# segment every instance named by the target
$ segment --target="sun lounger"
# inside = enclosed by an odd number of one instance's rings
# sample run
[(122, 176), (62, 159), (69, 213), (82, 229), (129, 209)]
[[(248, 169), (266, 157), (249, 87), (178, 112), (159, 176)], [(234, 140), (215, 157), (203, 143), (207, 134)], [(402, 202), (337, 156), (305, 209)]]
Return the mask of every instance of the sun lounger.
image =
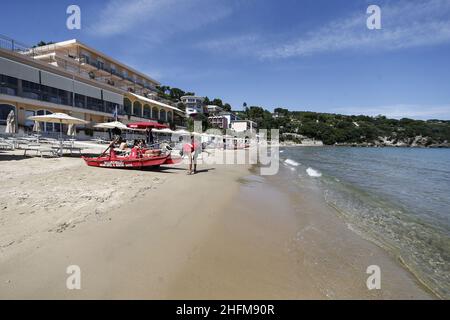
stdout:
[(15, 148), (14, 142), (12, 141), (1, 138), (0, 139), (0, 149), (7, 150), (14, 150)]
[(81, 156), (82, 152), (82, 148), (80, 147), (76, 147), (71, 143), (63, 143), (62, 145), (60, 144), (54, 144), (50, 147), (57, 153), (61, 153), (65, 151), (69, 151), (72, 156), (73, 152), (78, 152)]
[(39, 144), (30, 144), (25, 147), (21, 148), (24, 150), (24, 156), (26, 156), (28, 151), (35, 151), (36, 153), (36, 155), (40, 155), (42, 158), (46, 152), (48, 154), (51, 156), (57, 156), (57, 152), (52, 148), (50, 147), (42, 146)]
[(13, 145), (6, 142), (0, 142), (0, 149), (7, 150), (14, 150), (14, 146)]
[(100, 137), (96, 137), (98, 138), (91, 139), (91, 141), (102, 144), (108, 144), (111, 142), (109, 141), (108, 141)]

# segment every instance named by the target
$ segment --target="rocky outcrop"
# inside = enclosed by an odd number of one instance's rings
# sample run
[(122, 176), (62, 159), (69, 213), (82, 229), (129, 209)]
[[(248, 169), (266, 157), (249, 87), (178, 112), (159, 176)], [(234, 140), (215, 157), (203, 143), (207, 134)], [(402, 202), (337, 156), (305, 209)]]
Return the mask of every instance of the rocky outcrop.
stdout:
[(380, 137), (376, 140), (371, 142), (353, 143), (337, 143), (334, 145), (339, 146), (366, 147), (399, 147), (428, 148), (450, 148), (450, 143), (447, 141), (439, 142), (427, 137), (417, 136), (413, 138), (400, 139), (393, 137)]

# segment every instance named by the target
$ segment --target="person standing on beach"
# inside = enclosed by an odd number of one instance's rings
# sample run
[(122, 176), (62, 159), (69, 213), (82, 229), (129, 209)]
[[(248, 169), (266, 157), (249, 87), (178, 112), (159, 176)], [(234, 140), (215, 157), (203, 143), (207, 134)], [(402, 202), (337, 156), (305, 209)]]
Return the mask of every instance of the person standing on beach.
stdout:
[(195, 174), (197, 171), (197, 159), (199, 154), (201, 150), (201, 146), (195, 141), (195, 138), (193, 134), (191, 137), (191, 143), (185, 143), (183, 147), (183, 153), (187, 155), (189, 159), (189, 168), (187, 174), (190, 175)]
[(120, 137), (121, 139), (122, 131), (122, 130), (116, 127), (114, 127), (111, 131), (112, 134), (114, 138), (115, 139)]
[(147, 139), (147, 144), (148, 146), (152, 146), (154, 143), (154, 139), (153, 135), (152, 128), (148, 128), (146, 129)]

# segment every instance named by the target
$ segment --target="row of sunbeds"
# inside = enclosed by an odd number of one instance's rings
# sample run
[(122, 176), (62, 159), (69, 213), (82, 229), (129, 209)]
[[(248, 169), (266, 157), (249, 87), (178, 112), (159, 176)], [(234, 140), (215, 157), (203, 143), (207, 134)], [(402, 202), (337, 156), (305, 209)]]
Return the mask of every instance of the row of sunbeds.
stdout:
[(47, 156), (56, 157), (61, 155), (65, 152), (69, 152), (71, 155), (76, 152), (81, 154), (82, 148), (74, 146), (74, 141), (66, 141), (62, 142), (55, 139), (49, 138), (44, 138), (40, 139), (37, 137), (30, 136), (28, 137), (24, 137), (16, 138), (12, 137), (6, 138), (0, 137), (0, 149), (7, 150), (16, 150), (16, 149), (24, 151), (24, 156), (33, 152), (38, 156), (42, 157)]

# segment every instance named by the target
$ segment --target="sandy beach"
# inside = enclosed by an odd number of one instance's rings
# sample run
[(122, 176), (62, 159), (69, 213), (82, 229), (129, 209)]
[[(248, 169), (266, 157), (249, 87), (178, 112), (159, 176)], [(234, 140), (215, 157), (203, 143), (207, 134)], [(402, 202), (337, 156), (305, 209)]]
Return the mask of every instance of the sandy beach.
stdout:
[[(351, 231), (335, 212), (322, 201), (312, 185), (305, 182), (299, 195), (294, 196), (280, 176), (261, 177), (247, 165), (201, 165), (197, 175), (187, 176), (184, 166), (172, 166), (153, 171), (112, 170), (87, 167), (79, 157), (66, 157), (58, 159), (23, 158), (9, 154), (1, 153), (0, 172), (4, 181), (4, 191), (0, 198), (0, 298), (49, 299), (350, 299), (424, 299), (433, 298), (396, 260), (378, 247)], [(369, 291), (366, 286), (366, 267), (377, 263), (382, 269), (382, 289)], [(66, 285), (66, 267), (77, 264), (81, 269), (82, 290), (67, 290)]]

